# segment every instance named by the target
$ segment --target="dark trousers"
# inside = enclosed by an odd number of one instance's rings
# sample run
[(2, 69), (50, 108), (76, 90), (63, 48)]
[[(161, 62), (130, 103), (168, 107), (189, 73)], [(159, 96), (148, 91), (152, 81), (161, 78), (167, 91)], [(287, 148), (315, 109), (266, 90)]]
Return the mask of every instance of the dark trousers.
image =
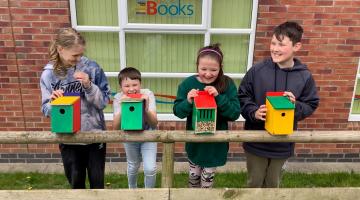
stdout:
[(91, 190), (92, 189), (103, 189), (104, 187), (105, 156), (106, 154), (106, 143), (93, 143), (95, 144), (82, 145), (60, 144), (59, 146), (61, 154), (64, 167), (65, 174), (70, 184), (73, 189), (85, 189), (86, 173), (87, 172)]

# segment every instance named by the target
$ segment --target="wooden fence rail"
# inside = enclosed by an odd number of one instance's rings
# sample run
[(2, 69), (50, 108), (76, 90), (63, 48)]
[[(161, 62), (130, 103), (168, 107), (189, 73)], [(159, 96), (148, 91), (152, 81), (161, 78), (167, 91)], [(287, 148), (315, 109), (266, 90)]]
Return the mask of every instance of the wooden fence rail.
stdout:
[(74, 200), (109, 200), (113, 199), (120, 200), (130, 200), (134, 199), (141, 200), (182, 200), (186, 199), (207, 200), (354, 200), (359, 199), (360, 193), (360, 188), (255, 188), (242, 188), (202, 189), (176, 188), (158, 188), (154, 189), (119, 189), (89, 190), (27, 190), (0, 190), (0, 199), (5, 200), (40, 200), (44, 199), (49, 200)]
[(282, 136), (274, 136), (269, 134), (265, 131), (248, 131), (244, 130), (238, 131), (218, 131), (212, 135), (195, 135), (190, 131), (167, 131), (158, 130), (154, 131), (129, 132), (119, 131), (80, 132), (74, 135), (56, 134), (50, 132), (32, 131), (0, 131), (0, 144), (34, 144), (57, 143), (88, 143), (103, 142), (107, 143), (114, 142), (139, 142), (143, 141), (148, 142), (160, 142), (164, 143), (162, 163), (162, 182), (161, 186), (164, 188), (171, 188), (173, 184), (174, 156), (174, 143), (177, 142), (290, 142), (313, 143), (356, 143), (360, 142), (360, 133), (357, 131), (295, 131), (292, 135)]
[(360, 142), (360, 131), (296, 131), (292, 134), (287, 136), (274, 136), (269, 134), (265, 131), (248, 131), (244, 130), (236, 131), (218, 131), (212, 135), (195, 135), (190, 131), (167, 131), (158, 130), (154, 131), (133, 132), (115, 131), (89, 132), (79, 132), (73, 135), (59, 134), (43, 131), (0, 131), (0, 144), (34, 144), (57, 143), (83, 143), (106, 142), (133, 142), (138, 141), (151, 142), (149, 141), (158, 142), (172, 143), (175, 142), (290, 142), (313, 143), (356, 143)]

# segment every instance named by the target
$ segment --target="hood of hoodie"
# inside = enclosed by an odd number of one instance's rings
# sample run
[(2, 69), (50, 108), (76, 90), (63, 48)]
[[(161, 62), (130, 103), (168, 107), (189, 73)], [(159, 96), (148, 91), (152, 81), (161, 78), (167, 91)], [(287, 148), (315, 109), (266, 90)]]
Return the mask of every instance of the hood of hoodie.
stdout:
[(277, 88), (278, 83), (277, 82), (277, 78), (278, 70), (285, 72), (285, 86), (283, 91), (288, 91), (288, 76), (290, 72), (302, 71), (303, 70), (308, 70), (307, 66), (301, 63), (298, 59), (294, 59), (294, 66), (290, 68), (281, 68), (275, 63), (271, 60), (271, 64), (274, 68), (274, 90), (272, 91), (277, 91), (278, 86)]
[(255, 98), (255, 102), (259, 105), (265, 104), (266, 92), (272, 92), (289, 91), (293, 93), (297, 98), (303, 90), (305, 83), (309, 78), (311, 74), (306, 65), (301, 63), (298, 59), (294, 59), (294, 67), (290, 68), (281, 69), (277, 64), (273, 62), (271, 58), (264, 61), (253, 66), (251, 70), (252, 76), (258, 81), (254, 81), (253, 85)]

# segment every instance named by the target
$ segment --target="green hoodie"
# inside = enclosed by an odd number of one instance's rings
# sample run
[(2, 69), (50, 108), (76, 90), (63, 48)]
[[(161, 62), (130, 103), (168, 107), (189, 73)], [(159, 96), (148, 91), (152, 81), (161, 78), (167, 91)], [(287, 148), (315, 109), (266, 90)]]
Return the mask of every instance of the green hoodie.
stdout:
[[(190, 160), (197, 165), (204, 167), (213, 167), (222, 166), (226, 163), (229, 146), (229, 142), (223, 142), (221, 143), (186, 143), (186, 151)], [(233, 81), (229, 78), (228, 86), (224, 92), (215, 97), (217, 105), (217, 121), (216, 126), (217, 130), (228, 130), (228, 121), (235, 121), (240, 115), (240, 104), (238, 100), (236, 87)], [(187, 100), (187, 94), (192, 89), (196, 89), (203, 90), (207, 86), (212, 84), (203, 84), (197, 80), (197, 75), (194, 75), (187, 78), (179, 85), (177, 95), (173, 109), (174, 114), (178, 117), (182, 119), (186, 117), (187, 118), (186, 127), (187, 130), (192, 130), (192, 118), (193, 104), (190, 104)]]

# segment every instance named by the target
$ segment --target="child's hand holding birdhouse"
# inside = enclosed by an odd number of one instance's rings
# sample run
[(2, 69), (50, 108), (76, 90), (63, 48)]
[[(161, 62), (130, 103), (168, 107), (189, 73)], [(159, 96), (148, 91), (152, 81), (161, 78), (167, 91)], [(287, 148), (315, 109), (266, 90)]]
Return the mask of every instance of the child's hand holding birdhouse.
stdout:
[(149, 109), (149, 96), (146, 94), (142, 94), (141, 96), (141, 100), (142, 98), (144, 100), (145, 108), (146, 113)]
[(199, 95), (198, 94), (199, 89), (192, 89), (188, 92), (187, 96), (187, 100), (191, 105), (193, 102), (193, 98)]
[(219, 93), (218, 93), (217, 89), (213, 86), (206, 86), (204, 89), (204, 91), (206, 91), (211, 95), (215, 97), (218, 96)]
[(266, 114), (267, 110), (265, 105), (264, 104), (262, 105), (257, 109), (259, 110), (256, 110), (255, 114), (255, 118), (259, 120), (265, 121), (266, 119)]
[(60, 89), (61, 90), (53, 90), (51, 96), (50, 97), (51, 101), (52, 101), (60, 97), (64, 96), (64, 91)]
[(283, 95), (284, 96), (288, 97), (291, 102), (294, 103), (295, 103), (296, 99), (293, 93), (288, 91), (285, 91)]

